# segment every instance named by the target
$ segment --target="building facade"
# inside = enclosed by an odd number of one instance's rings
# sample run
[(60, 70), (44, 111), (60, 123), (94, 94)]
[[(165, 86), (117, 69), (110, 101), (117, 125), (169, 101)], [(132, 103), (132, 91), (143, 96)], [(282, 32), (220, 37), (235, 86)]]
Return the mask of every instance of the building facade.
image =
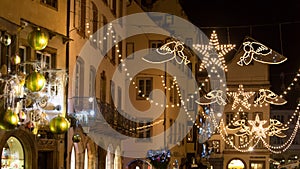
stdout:
[[(49, 124), (50, 120), (58, 115), (66, 116), (66, 84), (67, 48), (66, 42), (68, 41), (67, 34), (67, 1), (17, 1), (1, 1), (0, 23), (1, 35), (1, 101), (1, 113), (0, 147), (2, 155), (1, 162), (1, 168), (30, 168), (34, 169), (43, 168), (63, 168), (65, 164), (65, 138), (63, 134), (55, 134), (49, 130)], [(34, 72), (38, 72), (38, 75), (47, 78), (43, 83), (43, 89), (39, 91), (35, 89), (41, 86), (30, 86), (28, 77), (34, 74)], [(13, 114), (8, 115), (11, 109)], [(13, 120), (16, 114), (18, 118)], [(26, 87), (23, 86), (25, 82)]]

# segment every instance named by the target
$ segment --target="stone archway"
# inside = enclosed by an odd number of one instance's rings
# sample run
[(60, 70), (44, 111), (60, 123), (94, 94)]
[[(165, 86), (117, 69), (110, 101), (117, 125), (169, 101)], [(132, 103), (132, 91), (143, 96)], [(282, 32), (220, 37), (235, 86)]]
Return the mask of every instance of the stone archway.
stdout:
[(25, 156), (24, 163), (24, 168), (37, 169), (38, 169), (38, 159), (37, 161), (38, 156), (37, 143), (35, 139), (33, 134), (21, 128), (17, 129), (8, 131), (0, 130), (0, 147), (1, 153), (2, 155), (2, 151), (8, 139), (12, 137), (16, 138), (20, 143), (24, 151), (24, 158)]

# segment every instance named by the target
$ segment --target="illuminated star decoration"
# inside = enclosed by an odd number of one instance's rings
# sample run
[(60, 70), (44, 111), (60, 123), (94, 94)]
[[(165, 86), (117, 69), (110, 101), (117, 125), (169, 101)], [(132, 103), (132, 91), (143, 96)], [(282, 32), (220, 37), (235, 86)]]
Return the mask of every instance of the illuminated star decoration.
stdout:
[(243, 51), (238, 52), (237, 56), (238, 55), (242, 53), (244, 54), (240, 57), (240, 60), (236, 63), (241, 66), (248, 65), (254, 60), (261, 63), (268, 64), (279, 64), (287, 60), (287, 58), (274, 51), (261, 43), (249, 38), (246, 38), (243, 43)]
[[(209, 44), (207, 45), (197, 44), (193, 45), (194, 48), (202, 54), (204, 55), (204, 57), (201, 64), (200, 63), (199, 71), (201, 71), (210, 67), (213, 69), (217, 69), (214, 67), (216, 66), (223, 69), (223, 70), (227, 72), (227, 65), (226, 67), (225, 62), (224, 55), (225, 55), (233, 49), (237, 45), (233, 44), (228, 44), (220, 45), (219, 42), (217, 35), (215, 30), (213, 30), (212, 35), (211, 33)], [(217, 55), (217, 57), (211, 57), (215, 55)]]
[[(237, 120), (231, 124), (233, 124), (233, 126), (226, 126), (226, 129), (228, 129), (232, 131), (234, 130), (238, 131), (234, 134), (237, 136), (249, 135), (253, 135), (256, 137), (261, 137), (266, 138), (266, 136), (276, 136), (282, 138), (286, 137), (286, 136), (282, 131), (286, 130), (289, 128), (284, 126), (281, 122), (276, 119), (270, 119), (270, 125), (265, 127), (262, 126), (265, 125), (267, 121), (268, 120), (260, 120), (260, 119), (257, 113), (255, 119), (256, 120), (248, 120), (248, 121), (244, 119), (238, 120)], [(247, 121), (250, 125), (250, 126), (247, 125)]]
[(264, 102), (276, 105), (282, 105), (288, 102), (284, 99), (280, 97), (270, 90), (266, 89), (260, 89), (258, 95), (257, 99), (253, 102), (256, 104), (263, 104)]
[(268, 130), (262, 126), (267, 123), (267, 120), (260, 120), (259, 116), (260, 115), (256, 114), (255, 120), (248, 120), (248, 123), (252, 126), (251, 131), (254, 134), (259, 137), (267, 138), (266, 137), (266, 132), (264, 131)]
[(245, 92), (243, 86), (244, 85), (239, 85), (238, 91), (236, 92), (227, 92), (228, 96), (233, 97), (234, 100), (232, 106), (232, 110), (234, 110), (238, 107), (239, 107), (239, 111), (241, 112), (243, 111), (242, 107), (246, 108), (246, 109), (250, 110), (251, 104), (249, 102), (249, 98), (250, 98), (256, 93), (254, 92)]
[(222, 90), (212, 90), (203, 97), (201, 97), (199, 101), (195, 101), (197, 104), (202, 105), (206, 105), (211, 104), (216, 102), (217, 104), (222, 105), (226, 105), (226, 98), (227, 100), (226, 96)]
[(160, 54), (161, 55), (165, 55), (162, 57), (158, 59), (160, 60), (154, 60), (153, 57), (143, 57), (144, 60), (150, 63), (162, 63), (175, 59), (178, 64), (182, 64), (183, 63), (186, 65), (191, 62), (187, 59), (187, 57), (183, 52), (185, 48), (183, 43), (179, 41), (171, 41), (156, 49), (156, 52)]

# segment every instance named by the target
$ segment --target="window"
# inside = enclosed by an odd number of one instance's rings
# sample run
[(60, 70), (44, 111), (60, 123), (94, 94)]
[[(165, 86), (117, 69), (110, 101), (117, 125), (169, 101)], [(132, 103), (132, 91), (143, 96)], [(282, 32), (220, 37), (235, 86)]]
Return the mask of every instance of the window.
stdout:
[(129, 59), (133, 59), (134, 57), (134, 43), (132, 42), (126, 42), (126, 58)]
[[(284, 116), (282, 115), (275, 115), (274, 114), (273, 119), (275, 119), (281, 122), (282, 123), (284, 123)], [(290, 119), (290, 118), (289, 117), (289, 119)]]
[[(21, 64), (22, 62), (23, 63), (28, 60), (27, 52), (30, 51), (24, 46), (20, 46), (19, 49), (19, 56), (21, 60)], [(22, 71), (25, 75), (25, 73), (30, 71), (30, 66), (26, 66), (26, 64), (22, 65), (22, 63), (20, 66), (20, 71)]]
[(93, 33), (95, 33), (98, 29), (98, 9), (94, 2), (92, 2), (92, 15), (93, 19), (92, 17), (93, 29)]
[[(119, 11), (118, 14), (119, 12), (118, 16), (119, 18), (123, 16), (123, 0), (121, 0), (119, 1), (118, 10)], [(123, 22), (122, 24), (122, 19), (119, 19), (119, 23), (122, 27)]]
[(106, 77), (105, 72), (104, 70), (101, 74), (100, 85), (100, 95), (101, 93), (100, 99), (102, 102), (106, 102), (106, 86), (107, 88), (106, 83)]
[(78, 11), (78, 24), (79, 22), (78, 27), (79, 25), (78, 30), (78, 34), (83, 37), (85, 38), (85, 32), (86, 22), (85, 24), (86, 20), (86, 0), (78, 0), (80, 1), (79, 3), (80, 7), (80, 11)]
[[(109, 47), (111, 47), (111, 54), (110, 52), (111, 56), (111, 62), (114, 66), (116, 63), (116, 49), (117, 51), (116, 47), (115, 42), (116, 44), (116, 37), (114, 33), (112, 33), (110, 37), (112, 38), (110, 38), (108, 44), (109, 42)], [(116, 31), (112, 28), (110, 29), (114, 32)]]
[(95, 82), (96, 70), (92, 65), (90, 68), (90, 72), (89, 87), (89, 96), (95, 96)]
[[(147, 141), (151, 141), (152, 131), (153, 129), (151, 121), (153, 120), (146, 119), (144, 120), (140, 120), (139, 124), (137, 125), (139, 126), (138, 129), (138, 137), (140, 138), (139, 141)], [(141, 139), (142, 137), (142, 140)]]
[(111, 95), (110, 104), (113, 105), (114, 105), (115, 93), (115, 84), (113, 80), (110, 80), (110, 89)]
[(150, 47), (149, 45), (149, 48), (153, 48), (153, 50), (156, 50), (156, 48), (160, 48), (163, 44), (163, 41), (159, 40), (150, 40), (149, 43)]
[(173, 124), (173, 119), (170, 119), (169, 121), (170, 125), (169, 130), (170, 131), (169, 136), (169, 143), (171, 144), (173, 141), (173, 127), (171, 127)]
[(255, 137), (254, 135), (253, 141), (253, 145), (256, 145), (255, 148), (260, 149), (264, 148), (262, 141), (258, 138), (260, 137)]
[(227, 141), (228, 139), (229, 144), (227, 143), (225, 144), (225, 148), (228, 149), (232, 149), (233, 147), (234, 144), (235, 146), (235, 138), (233, 134), (229, 134), (226, 138)]
[(246, 146), (249, 141), (249, 136), (247, 135), (241, 135), (243, 136), (239, 136), (239, 147), (242, 148), (246, 148), (248, 147), (243, 147), (245, 144)]
[(191, 38), (186, 38), (185, 41), (185, 45), (189, 46), (187, 47), (192, 47), (193, 45), (193, 39)]
[[(122, 41), (120, 41), (118, 42), (118, 48), (117, 52), (118, 56), (118, 64), (121, 64), (122, 56)], [(119, 66), (119, 70), (121, 70), (121, 66)], [(120, 37), (119, 37), (119, 40), (122, 38)]]
[(137, 78), (138, 86), (137, 99), (142, 100), (144, 100), (149, 97), (153, 87), (153, 79), (150, 77), (139, 77), (141, 78)]
[(20, 141), (15, 137), (11, 136), (12, 137), (9, 137), (4, 146), (2, 150), (1, 163), (1, 168), (15, 168), (15, 166), (19, 166), (20, 168), (24, 168), (24, 152), (23, 147)]
[(188, 94), (187, 103), (188, 101), (188, 110), (190, 111), (194, 110), (195, 104), (194, 105), (195, 101), (194, 94)]
[[(83, 84), (84, 78), (84, 62), (81, 58), (77, 58), (76, 64), (75, 77), (75, 97), (81, 96), (83, 95), (84, 83)], [(77, 100), (79, 100), (78, 98)]]
[(265, 162), (263, 161), (250, 161), (250, 169), (265, 169)]
[(230, 169), (245, 169), (246, 168), (244, 162), (239, 159), (232, 159), (228, 164), (227, 168)]
[(44, 52), (36, 51), (36, 60), (40, 62), (41, 64), (41, 68), (44, 69), (42, 68), (49, 69), (56, 68), (56, 52), (54, 51), (48, 51)]
[(84, 155), (84, 169), (88, 169), (88, 151), (86, 147)]
[(75, 148), (76, 147), (72, 146), (71, 154), (70, 165), (70, 169), (75, 169), (76, 163), (75, 149)]
[(101, 36), (99, 37), (103, 37), (103, 41), (100, 43), (102, 43), (101, 48), (102, 46), (101, 51), (104, 56), (105, 54), (106, 56), (107, 49), (108, 39), (106, 37), (108, 32), (107, 27), (108, 26), (105, 26), (108, 22), (106, 17), (103, 15), (102, 16), (102, 23), (103, 31), (101, 32)]
[(116, 0), (111, 0), (111, 5), (110, 6), (111, 10), (114, 15), (115, 16), (116, 16), (116, 12), (117, 8), (116, 10), (117, 2)]
[(40, 2), (45, 5), (51, 7), (52, 7), (57, 10), (58, 8), (58, 0), (41, 0)]
[(122, 90), (120, 86), (118, 86), (118, 101), (117, 106), (118, 110), (121, 110), (122, 106)]
[(169, 25), (174, 23), (174, 20), (173, 15), (167, 14), (165, 16), (165, 24)]
[(226, 115), (226, 125), (228, 125), (232, 124), (234, 116), (234, 113), (232, 112), (227, 112)]
[(245, 120), (247, 123), (248, 119), (248, 113), (246, 112), (240, 112), (240, 118), (241, 120)]
[(187, 140), (188, 144), (189, 143), (193, 142), (194, 138), (193, 137), (194, 133), (193, 128), (193, 124), (188, 124), (187, 127), (187, 138), (186, 136)]
[(212, 142), (213, 152), (218, 154), (219, 152), (220, 154), (220, 141), (218, 140), (213, 140)]

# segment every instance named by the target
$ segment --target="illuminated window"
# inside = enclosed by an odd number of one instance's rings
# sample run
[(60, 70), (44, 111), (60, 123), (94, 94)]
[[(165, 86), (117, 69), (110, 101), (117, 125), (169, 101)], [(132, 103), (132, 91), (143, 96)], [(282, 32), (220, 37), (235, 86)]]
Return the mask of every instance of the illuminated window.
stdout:
[(24, 151), (22, 145), (18, 139), (14, 137), (10, 137), (7, 141), (2, 150), (1, 163), (1, 168), (13, 168), (24, 169)]
[(230, 169), (244, 169), (245, 168), (245, 164), (240, 160), (238, 159), (234, 159), (230, 161), (227, 168)]
[(250, 161), (250, 169), (265, 169), (265, 162), (263, 161)]
[(88, 151), (86, 147), (84, 155), (84, 169), (88, 169)]
[(73, 145), (71, 152), (70, 166), (70, 169), (75, 169), (76, 163), (75, 149), (75, 148)]

